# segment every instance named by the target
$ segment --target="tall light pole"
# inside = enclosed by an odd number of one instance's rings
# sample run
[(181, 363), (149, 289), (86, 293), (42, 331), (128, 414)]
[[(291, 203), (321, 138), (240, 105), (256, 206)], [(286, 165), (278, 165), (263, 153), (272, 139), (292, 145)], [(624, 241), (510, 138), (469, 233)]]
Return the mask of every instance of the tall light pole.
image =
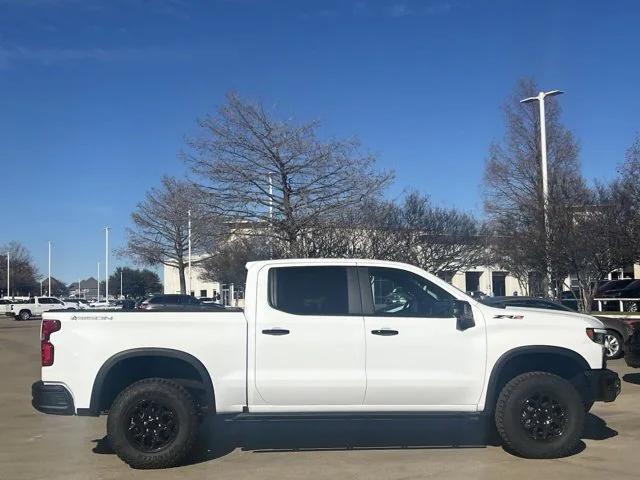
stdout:
[(545, 98), (549, 96), (556, 96), (565, 92), (558, 90), (552, 90), (547, 92), (541, 92), (536, 96), (523, 99), (520, 103), (529, 103), (538, 101), (539, 105), (540, 131), (541, 163), (541, 174), (543, 209), (543, 222), (545, 245), (545, 263), (547, 290), (547, 294), (551, 297), (554, 295), (552, 285), (549, 256), (549, 239), (548, 216), (548, 177), (547, 154), (545, 103)]
[(51, 296), (51, 243), (49, 240), (48, 245), (48, 296)]
[(97, 301), (100, 302), (100, 262), (97, 262)]
[(9, 296), (10, 296), (10, 253), (11, 252), (7, 251), (7, 291), (6, 295)]
[(269, 218), (271, 222), (273, 218), (273, 184), (272, 177), (273, 173), (269, 171), (268, 175), (269, 195)]
[[(273, 172), (268, 172), (269, 204), (269, 230), (271, 230), (273, 225), (273, 182), (272, 178)], [(269, 245), (269, 255), (271, 259), (273, 257), (272, 246), (272, 240), (271, 236), (268, 237)]]
[(123, 270), (121, 266), (120, 269), (120, 297), (121, 299), (124, 298), (123, 295)]
[(109, 300), (109, 249), (108, 245), (109, 241), (109, 228), (108, 225), (105, 229), (105, 301), (108, 302)]
[(189, 279), (188, 286), (188, 290), (187, 294), (191, 296), (192, 280), (192, 264), (191, 253), (192, 249), (191, 226), (191, 210), (188, 210), (188, 281)]

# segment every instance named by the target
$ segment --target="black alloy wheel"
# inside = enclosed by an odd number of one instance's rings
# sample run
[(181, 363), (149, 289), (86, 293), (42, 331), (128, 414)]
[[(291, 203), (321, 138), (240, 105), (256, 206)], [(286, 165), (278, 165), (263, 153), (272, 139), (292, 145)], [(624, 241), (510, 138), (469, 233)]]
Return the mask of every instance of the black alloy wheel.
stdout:
[(566, 407), (556, 397), (549, 393), (543, 392), (537, 392), (523, 401), (521, 416), (521, 423), (530, 438), (537, 441), (548, 441), (563, 435), (567, 421), (567, 414)]
[(160, 402), (149, 400), (142, 400), (130, 409), (129, 413), (125, 418), (126, 425), (125, 426), (127, 438), (138, 450), (148, 453), (161, 451), (173, 442), (179, 431), (179, 422), (176, 412), (170, 407)]

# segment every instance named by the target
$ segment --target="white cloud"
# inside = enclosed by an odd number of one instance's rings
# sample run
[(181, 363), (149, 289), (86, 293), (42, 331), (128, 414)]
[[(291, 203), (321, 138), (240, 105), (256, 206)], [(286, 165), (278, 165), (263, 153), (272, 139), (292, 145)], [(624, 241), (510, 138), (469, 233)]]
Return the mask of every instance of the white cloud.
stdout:
[(395, 4), (391, 6), (390, 11), (390, 15), (393, 17), (401, 17), (406, 16), (411, 14), (411, 12), (408, 7), (404, 4), (402, 3), (398, 3), (400, 4)]
[(26, 63), (44, 66), (49, 66), (66, 63), (89, 62), (112, 62), (127, 61), (160, 60), (186, 58), (190, 55), (185, 51), (158, 47), (138, 48), (118, 48), (114, 49), (92, 48), (34, 48), (21, 46), (5, 47), (0, 46), (0, 68), (8, 68), (17, 64)]

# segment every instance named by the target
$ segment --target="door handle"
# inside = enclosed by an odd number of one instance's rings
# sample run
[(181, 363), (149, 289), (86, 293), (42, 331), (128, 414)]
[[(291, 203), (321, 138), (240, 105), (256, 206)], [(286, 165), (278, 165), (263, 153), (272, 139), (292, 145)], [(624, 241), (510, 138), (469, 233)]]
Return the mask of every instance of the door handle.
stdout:
[(262, 333), (268, 335), (280, 336), (289, 334), (291, 332), (287, 329), (277, 328), (271, 328), (273, 329), (268, 329), (262, 330)]
[(397, 335), (400, 333), (396, 330), (390, 329), (380, 329), (376, 330), (372, 330), (371, 333), (375, 335), (384, 336), (392, 336)]

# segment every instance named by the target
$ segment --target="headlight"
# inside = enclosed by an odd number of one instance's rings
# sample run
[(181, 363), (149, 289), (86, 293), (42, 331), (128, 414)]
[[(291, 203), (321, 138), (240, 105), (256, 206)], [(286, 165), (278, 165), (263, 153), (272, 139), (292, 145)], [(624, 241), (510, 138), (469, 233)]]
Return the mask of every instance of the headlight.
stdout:
[(604, 346), (605, 343), (605, 337), (607, 332), (605, 329), (595, 328), (587, 328), (586, 331), (587, 336), (594, 342)]

